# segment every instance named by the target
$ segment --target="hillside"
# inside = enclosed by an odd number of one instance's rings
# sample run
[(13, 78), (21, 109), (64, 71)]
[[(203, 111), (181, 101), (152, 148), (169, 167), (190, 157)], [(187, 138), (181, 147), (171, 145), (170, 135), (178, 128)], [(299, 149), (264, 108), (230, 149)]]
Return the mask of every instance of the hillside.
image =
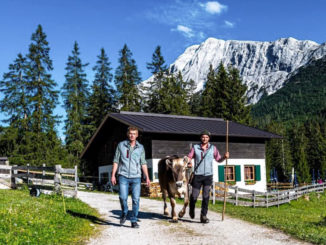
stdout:
[(326, 113), (326, 57), (313, 61), (308, 65), (299, 69), (296, 74), (286, 81), (283, 87), (273, 94), (262, 98), (259, 102), (252, 107), (252, 114), (253, 118), (261, 122), (267, 123), (271, 120), (279, 121), (298, 120), (303, 120), (320, 117), (325, 117)]

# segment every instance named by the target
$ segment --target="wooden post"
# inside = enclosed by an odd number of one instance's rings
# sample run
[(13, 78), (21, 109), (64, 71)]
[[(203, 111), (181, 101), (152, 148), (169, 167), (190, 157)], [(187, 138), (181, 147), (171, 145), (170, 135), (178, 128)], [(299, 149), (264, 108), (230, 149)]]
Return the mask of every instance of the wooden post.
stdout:
[(61, 168), (61, 165), (55, 165), (55, 169), (54, 182), (54, 192), (57, 192), (55, 193), (60, 194), (61, 192), (61, 176), (60, 172)]
[(45, 171), (45, 166), (46, 166), (43, 162), (42, 167), (43, 167), (42, 172), (42, 186), (44, 189), (43, 185), (44, 187), (44, 183)]
[[(222, 216), (222, 221), (224, 221), (224, 218), (226, 206), (226, 183), (225, 168), (224, 169), (224, 200)], [(228, 142), (229, 126), (229, 122), (227, 119), (226, 124), (226, 152), (228, 152)], [(228, 162), (228, 160), (226, 157), (226, 162), (225, 166), (227, 166)]]
[(279, 209), (279, 190), (277, 190), (277, 203)]
[(29, 168), (30, 164), (27, 164), (27, 185), (29, 185), (29, 174), (30, 172)]
[(238, 186), (236, 186), (235, 192), (236, 196), (236, 200), (235, 205), (238, 206)]
[(16, 177), (13, 177), (14, 174), (17, 174), (17, 170), (14, 170), (13, 167), (17, 167), (17, 165), (13, 165), (11, 171), (11, 187), (12, 189), (16, 189), (17, 188), (16, 183)]
[(256, 197), (255, 190), (253, 190), (253, 206), (255, 209), (255, 199)]
[(78, 177), (77, 173), (79, 172), (77, 172), (78, 168), (77, 170), (77, 165), (75, 165), (75, 192), (74, 197), (77, 197), (78, 187)]
[(266, 192), (266, 208), (268, 208), (268, 192)]
[(214, 181), (213, 183), (213, 187), (212, 185), (213, 193), (213, 203), (215, 206), (216, 198), (216, 185)]

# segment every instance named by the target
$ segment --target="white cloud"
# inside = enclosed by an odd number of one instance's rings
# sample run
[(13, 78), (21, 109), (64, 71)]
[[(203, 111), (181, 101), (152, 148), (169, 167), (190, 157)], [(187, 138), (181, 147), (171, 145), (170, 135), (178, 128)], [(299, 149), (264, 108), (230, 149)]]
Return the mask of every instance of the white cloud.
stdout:
[(222, 12), (227, 10), (227, 6), (219, 3), (220, 2), (214, 1), (210, 1), (204, 4), (200, 4), (201, 8), (202, 6), (206, 11), (207, 12), (211, 14), (221, 14)]
[(235, 25), (236, 24), (226, 20), (224, 21), (225, 27), (229, 28), (233, 28)]
[(171, 31), (178, 32), (188, 39), (196, 42), (203, 41), (208, 36), (212, 36), (216, 35), (216, 30), (227, 26), (224, 22), (218, 21), (216, 14), (220, 15), (227, 11), (228, 7), (216, 1), (211, 1), (207, 2), (203, 0), (171, 0), (172, 3), (167, 4), (164, 1), (148, 11), (146, 11), (145, 16), (152, 21), (168, 26), (169, 26)]
[(176, 31), (180, 32), (185, 36), (189, 38), (193, 37), (194, 35), (194, 33), (192, 29), (183, 25), (178, 25), (176, 29), (172, 29), (172, 31)]

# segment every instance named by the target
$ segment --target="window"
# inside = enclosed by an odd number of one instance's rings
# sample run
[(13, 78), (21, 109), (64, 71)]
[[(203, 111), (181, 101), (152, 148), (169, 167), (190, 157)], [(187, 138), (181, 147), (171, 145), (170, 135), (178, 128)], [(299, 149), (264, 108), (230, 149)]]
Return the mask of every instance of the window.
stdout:
[(224, 168), (225, 174), (224, 172), (226, 180), (227, 181), (235, 181), (235, 170), (234, 166), (227, 166)]
[(244, 166), (245, 181), (254, 180), (255, 180), (255, 166), (253, 165), (249, 165), (251, 166)]

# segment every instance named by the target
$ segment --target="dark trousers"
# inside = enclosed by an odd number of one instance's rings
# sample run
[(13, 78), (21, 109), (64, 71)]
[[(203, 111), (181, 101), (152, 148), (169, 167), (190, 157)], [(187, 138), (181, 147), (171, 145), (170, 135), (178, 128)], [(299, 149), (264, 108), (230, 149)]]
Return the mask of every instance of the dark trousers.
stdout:
[(191, 197), (190, 198), (190, 209), (194, 210), (197, 199), (200, 193), (200, 190), (203, 185), (202, 193), (203, 197), (201, 209), (201, 215), (205, 216), (207, 215), (209, 199), (210, 194), (210, 190), (213, 180), (213, 176), (211, 175), (212, 176), (195, 175), (193, 180)]

